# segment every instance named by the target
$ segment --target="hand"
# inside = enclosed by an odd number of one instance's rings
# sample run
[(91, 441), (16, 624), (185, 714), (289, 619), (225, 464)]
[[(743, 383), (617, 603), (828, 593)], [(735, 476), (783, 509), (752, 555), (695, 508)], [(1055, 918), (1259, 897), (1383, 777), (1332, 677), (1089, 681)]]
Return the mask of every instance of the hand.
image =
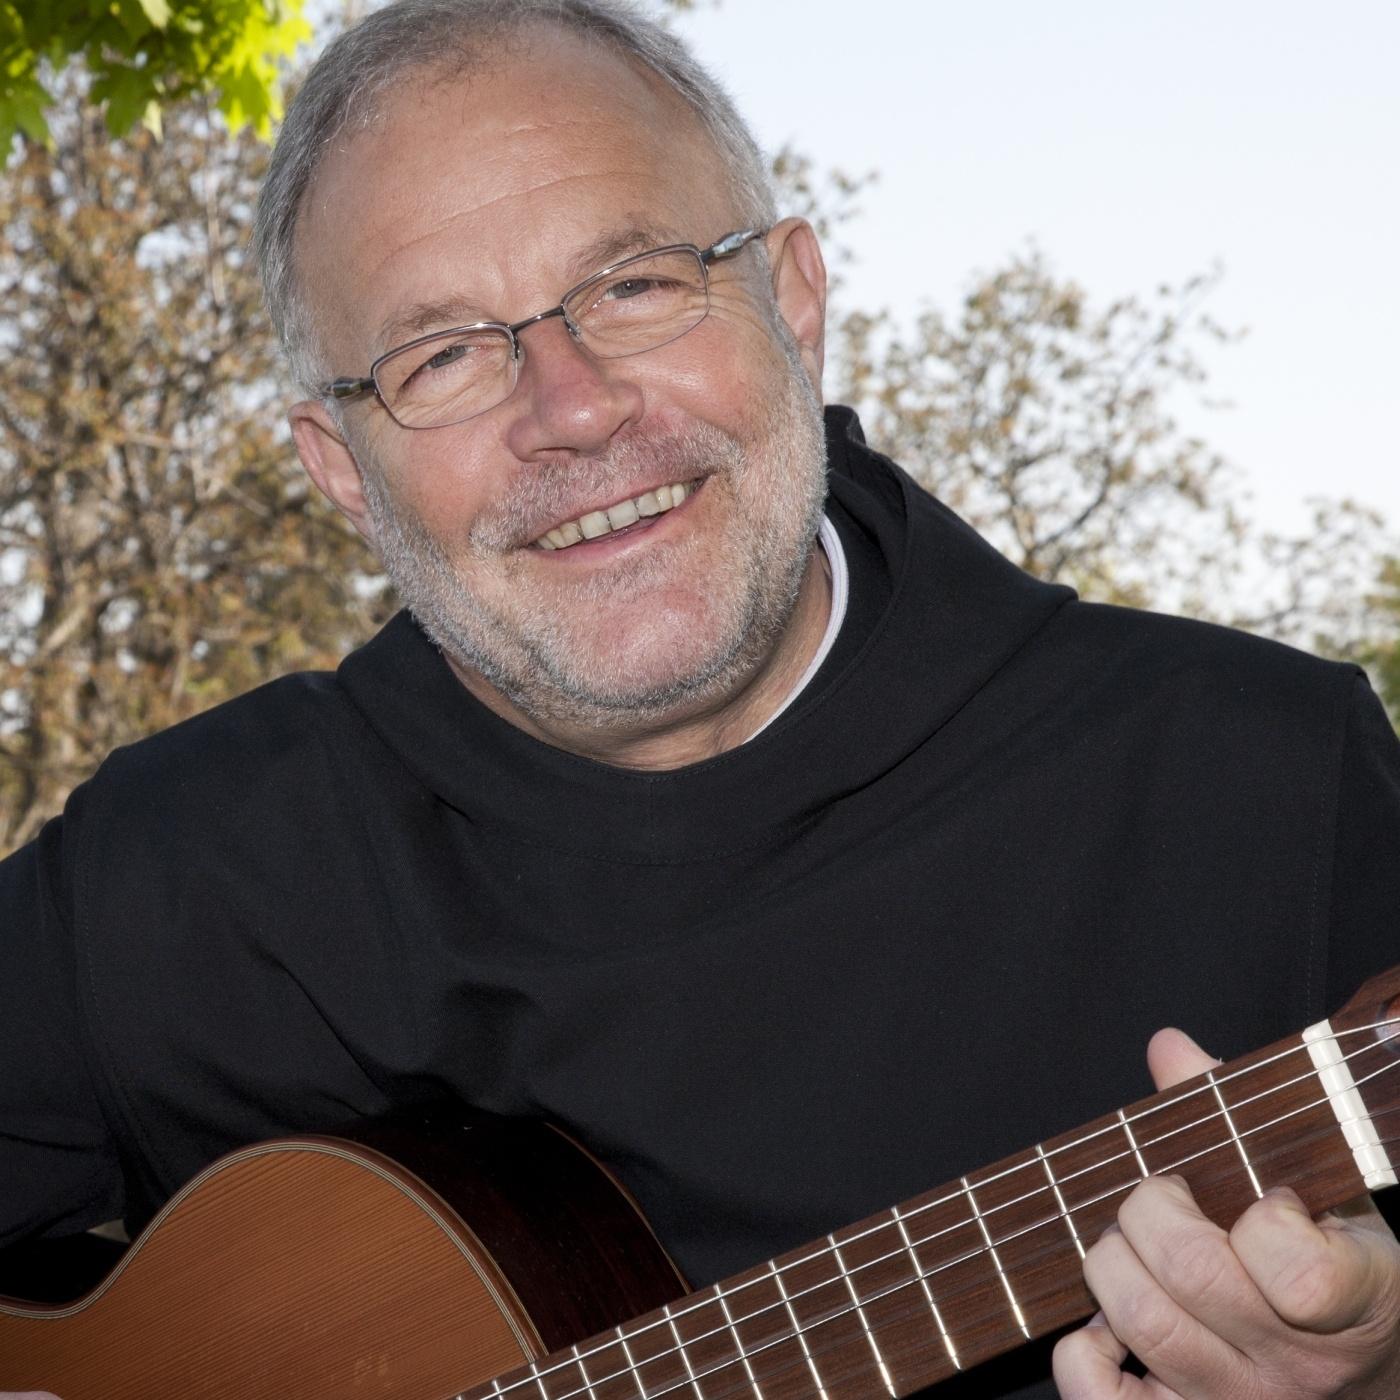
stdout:
[[(1294, 1192), (1272, 1190), (1245, 1211), (1227, 1235), (1201, 1213), (1180, 1177), (1153, 1177), (1132, 1190), (1120, 1209), (1117, 1222), (1087, 1253), (1084, 1275), (1102, 1310), (1089, 1324), (1061, 1340), (1054, 1353), (1054, 1378), (1064, 1400), (1319, 1400), (1323, 1397), (1388, 1400), (1400, 1395), (1400, 1246), (1368, 1198), (1313, 1222)], [(1217, 1065), (1182, 1032), (1167, 1029), (1154, 1036), (1148, 1050), (1149, 1067), (1160, 1090)], [(1130, 1350), (1149, 1370), (1145, 1379), (1123, 1373), (1122, 1366)]]

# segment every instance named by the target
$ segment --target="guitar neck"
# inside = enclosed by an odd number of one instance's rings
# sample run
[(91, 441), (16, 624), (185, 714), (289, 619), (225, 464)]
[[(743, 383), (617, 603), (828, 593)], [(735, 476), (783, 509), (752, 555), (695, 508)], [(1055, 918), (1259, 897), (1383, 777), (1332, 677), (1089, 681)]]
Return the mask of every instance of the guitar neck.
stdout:
[(464, 1400), (778, 1400), (909, 1394), (1089, 1315), (1096, 1306), (1082, 1279), (1083, 1253), (1112, 1221), (1127, 1193), (1148, 1175), (1173, 1173), (1185, 1177), (1204, 1213), (1225, 1228), (1270, 1187), (1290, 1185), (1315, 1214), (1396, 1181), (1383, 1129), (1400, 1104), (1387, 1071), (1400, 1066), (1400, 970), (1369, 984), (1332, 1020), (887, 1210), (605, 1333), (463, 1393)]

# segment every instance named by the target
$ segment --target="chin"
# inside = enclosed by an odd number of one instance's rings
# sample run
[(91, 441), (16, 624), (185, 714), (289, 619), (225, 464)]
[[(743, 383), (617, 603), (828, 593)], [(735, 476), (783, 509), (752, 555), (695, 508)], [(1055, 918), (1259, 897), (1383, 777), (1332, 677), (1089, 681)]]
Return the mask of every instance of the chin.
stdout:
[(620, 728), (641, 722), (681, 717), (734, 690), (752, 664), (741, 642), (713, 636), (681, 615), (667, 613), (662, 621), (632, 635), (623, 647), (567, 658), (549, 658), (550, 683), (540, 686), (538, 674), (524, 686), (515, 703), (535, 714), (546, 713), (607, 728)]

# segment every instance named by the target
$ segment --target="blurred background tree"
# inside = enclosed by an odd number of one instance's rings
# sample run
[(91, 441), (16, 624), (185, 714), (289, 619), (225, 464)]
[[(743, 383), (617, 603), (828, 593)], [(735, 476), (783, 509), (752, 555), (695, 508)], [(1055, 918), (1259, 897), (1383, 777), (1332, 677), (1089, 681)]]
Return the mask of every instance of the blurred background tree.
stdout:
[(247, 258), (248, 225), (267, 149), (248, 134), (236, 137), (194, 101), (168, 111), (162, 140), (142, 127), (115, 141), (73, 73), (58, 79), (64, 101), (52, 120), (52, 144), (26, 141), (0, 186), (0, 323), (9, 365), (0, 392), (0, 849), (25, 841), (110, 750), (288, 670), (331, 665), (385, 617), (390, 607), (353, 532), (319, 501), (288, 449), (276, 350)]
[[(386, 618), (394, 603), (357, 539), (310, 489), (291, 452), (281, 416), (287, 393), (246, 250), (266, 149), (247, 127), (232, 135), (207, 65), (161, 87), (163, 135), (145, 109), (116, 110), (127, 135), (111, 138), (112, 94), (104, 99), (97, 78), (77, 66), (39, 70), (55, 102), (42, 129), (26, 118), (0, 188), (0, 327), (11, 365), (0, 387), (0, 853), (28, 838), (108, 751), (288, 670), (331, 666)], [(869, 178), (819, 170), (799, 152), (783, 151), (775, 165), (783, 208), (811, 216), (828, 241), (836, 276), (829, 395), (861, 409), (869, 436), (1032, 572), (1071, 583), (1093, 598), (1176, 609), (1245, 626), (1364, 663), (1400, 719), (1400, 550), (1379, 519), (1351, 503), (1317, 503), (1313, 530), (1289, 540), (1255, 530), (1229, 467), (1204, 442), (1181, 431), (1171, 411), (1183, 394), (1203, 392), (1202, 348), (1228, 338), (1204, 311), (1213, 277), (1100, 306), (1032, 249), (973, 279), (959, 308), (928, 312), (908, 331), (887, 315), (841, 309), (840, 269), (852, 257), (843, 231)], [(208, 1), (210, 13), (295, 19), (296, 6)], [(172, 3), (162, 32), (195, 6)], [(255, 103), (240, 100), (229, 116), (255, 119)], [(126, 15), (128, 0), (91, 9)]]
[(279, 66), (312, 31), (301, 17), (302, 0), (0, 0), (0, 151), (8, 151), (16, 132), (40, 143), (50, 140), (46, 111), (59, 95), (53, 80), (78, 59), (91, 79), (89, 99), (103, 108), (110, 133), (121, 137), (139, 120), (157, 134), (166, 108), (194, 95), (210, 96), (234, 133), (248, 123), (265, 138), (281, 112)]

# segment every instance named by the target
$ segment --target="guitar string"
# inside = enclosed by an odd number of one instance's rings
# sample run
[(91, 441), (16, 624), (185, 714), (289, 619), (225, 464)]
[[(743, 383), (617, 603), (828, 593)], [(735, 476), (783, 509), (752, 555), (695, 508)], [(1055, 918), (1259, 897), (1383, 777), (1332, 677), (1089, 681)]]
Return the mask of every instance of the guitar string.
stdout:
[[(1265, 1130), (1300, 1113), (1309, 1111), (1331, 1103), (1329, 1096), (1324, 1096), (1282, 1116), (1248, 1130), (1243, 1136), (1248, 1136)], [(1223, 1084), (1284, 1058), (1288, 1055), (1307, 1048), (1304, 1044), (1278, 1053), (1259, 1063), (1216, 1080), (1217, 1084)], [(1218, 1111), (1160, 1136), (1146, 1145), (1151, 1146), (1216, 1119), (1227, 1117), (1226, 1113)], [(1195, 1094), (1207, 1092), (1209, 1085), (1202, 1089), (1187, 1091), (1170, 1100), (1157, 1104), (1133, 1116), (1129, 1121), (1135, 1121), (1153, 1112), (1184, 1102)], [(948, 1262), (897, 1287), (907, 1287), (929, 1277), (945, 1268), (952, 1267), (988, 1251), (984, 1247)], [(965, 1195), (960, 1189), (905, 1214), (903, 1218), (907, 1221), (922, 1213), (941, 1205), (956, 1201)], [(786, 1272), (817, 1260), (830, 1253), (831, 1248), (817, 1249), (782, 1266), (781, 1272)], [(1387, 1020), (1347, 1029), (1336, 1033), (1334, 1039), (1344, 1036), (1400, 1024), (1400, 1018), (1392, 1018)], [(1081, 1211), (1112, 1196), (1129, 1190), (1139, 1182), (1140, 1178), (1075, 1206), (1074, 1210)], [(914, 1241), (914, 1247), (929, 1244), (944, 1235), (968, 1225), (970, 1221), (962, 1221)], [(1229, 1146), (1232, 1140), (1223, 1140), (1160, 1170), (1169, 1171), (1219, 1148)], [(1047, 1186), (990, 1209), (985, 1214), (990, 1215), (1038, 1195), (1051, 1194), (1051, 1188)], [(724, 1296), (730, 1299), (739, 1293), (760, 1283), (770, 1281), (770, 1274), (765, 1274), (728, 1289)], [(1039, 1164), (1039, 1159), (1008, 1169), (976, 1184), (979, 1189), (1018, 1170), (1028, 1169)], [(858, 1266), (852, 1273), (870, 1268), (906, 1252), (903, 1246)], [(1307, 1079), (1311, 1076), (1306, 1073), (1253, 1097), (1250, 1102), (1256, 1101)], [(1057, 1223), (1072, 1215), (1074, 1211), (1056, 1212), (1056, 1213), (1016, 1234), (1023, 1234), (1027, 1230)], [(881, 1222), (841, 1242), (848, 1245), (863, 1237), (891, 1228), (889, 1222)], [(671, 1311), (672, 1318), (682, 1318), (688, 1313), (709, 1305), (714, 1300), (699, 1298), (686, 1308)], [(777, 1310), (782, 1304), (774, 1303), (764, 1306), (736, 1320), (736, 1325), (758, 1318), (767, 1312)], [(794, 1301), (809, 1293), (839, 1281), (830, 1277), (790, 1295)], [(1369, 1043), (1343, 1057), (1347, 1061), (1374, 1050), (1386, 1049), (1382, 1044)], [(664, 1318), (628, 1334), (628, 1341), (634, 1340), (648, 1331), (662, 1326)], [(1090, 1140), (1108, 1130), (1099, 1130), (1054, 1151), (1061, 1151)], [(693, 1345), (728, 1329), (716, 1328), (691, 1339), (689, 1345)], [(1387, 1065), (1356, 1082), (1362, 1084), (1382, 1073), (1393, 1065)], [(673, 1348), (656, 1353), (645, 1360), (650, 1361), (659, 1360), (673, 1353)], [(616, 1343), (606, 1340), (585, 1355), (592, 1355)], [(565, 1368), (570, 1362), (562, 1361), (540, 1373), (547, 1376), (551, 1371)], [(514, 1382), (512, 1386), (527, 1386), (534, 1383), (534, 1377)], [(625, 1370), (599, 1380), (598, 1384), (629, 1373)], [(570, 1392), (555, 1400), (569, 1400), (578, 1392)], [(1124, 1152), (1107, 1161), (1119, 1160), (1131, 1154)], [(1106, 1161), (1086, 1170), (1094, 1170), (1103, 1165), (1108, 1165)], [(1070, 1174), (1063, 1180), (1069, 1180), (1083, 1172)], [(786, 1340), (794, 1334), (789, 1333), (777, 1340)], [(1329, 1124), (1336, 1123), (1334, 1118)]]
[[(1222, 1086), (1296, 1054), (1306, 1052), (1307, 1044), (1300, 1042), (1255, 1063), (1217, 1078), (1214, 1083)], [(1212, 1092), (1209, 1083), (1151, 1104), (1125, 1119), (1129, 1123), (1138, 1122), (1150, 1115), (1178, 1106), (1191, 1098)], [(1045, 1156), (1051, 1157), (1083, 1146), (1096, 1138), (1121, 1129), (1122, 1124), (1115, 1118), (1104, 1127), (1049, 1150)], [(1228, 1116), (1219, 1109), (1213, 1109), (1210, 1113), (1147, 1142), (1143, 1146), (1152, 1147), (1168, 1138)], [(1334, 1041), (1368, 1031), (1400, 1026), (1399, 1016), (1336, 1031), (1331, 1037)], [(902, 1214), (906, 1222), (940, 1206), (959, 1200), (965, 1193), (960, 1188)], [(1236, 1104), (1235, 1109), (1314, 1077), (1317, 1072), (1311, 1067), (1302, 1074)], [(1019, 1171), (1030, 1170), (1040, 1165), (1039, 1158), (1014, 1165), (977, 1182), (976, 1186), (981, 1189)], [(822, 1246), (781, 1266), (781, 1272), (787, 1272), (823, 1258), (832, 1252), (830, 1246)], [(1057, 1179), (1062, 1184), (1132, 1154), (1125, 1151)], [(988, 1216), (1038, 1195), (1051, 1194), (1054, 1188), (1043, 1186), (1033, 1191), (989, 1209)], [(848, 1246), (870, 1235), (891, 1228), (888, 1221), (879, 1221), (860, 1232), (846, 1237), (840, 1244)], [(766, 1273), (756, 1278), (734, 1286), (725, 1293), (727, 1299), (770, 1279), (770, 1275)], [(708, 1300), (698, 1300), (685, 1308), (673, 1310), (673, 1317), (682, 1318), (688, 1313), (708, 1304)], [(1379, 1047), (1378, 1041), (1369, 1043), (1343, 1057), (1343, 1062)], [(901, 1248), (859, 1267), (868, 1267), (904, 1252)], [(637, 1337), (663, 1324), (659, 1321), (647, 1325), (628, 1336)], [(737, 1320), (744, 1321), (777, 1307), (775, 1303)], [(937, 1238), (943, 1231), (916, 1241), (915, 1245), (928, 1243)], [(1329, 1100), (1323, 1099), (1310, 1106), (1315, 1107)], [(813, 1288), (826, 1286), (827, 1280)]]
[[(745, 1349), (734, 1356), (694, 1373), (694, 1381), (701, 1400), (727, 1400), (730, 1396), (747, 1392), (750, 1388), (743, 1382), (718, 1391), (712, 1388), (700, 1389), (699, 1383), (742, 1364), (747, 1369), (750, 1359), (785, 1342), (793, 1342), (799, 1333), (805, 1337), (853, 1312), (854, 1305), (847, 1305), (797, 1329)], [(984, 1278), (942, 1296), (945, 1306), (978, 1289), (984, 1292), (992, 1305), (967, 1313), (964, 1330), (973, 1335), (990, 1320), (1007, 1318), (1007, 1307), (1002, 1296), (995, 1291), (989, 1278)], [(641, 1367), (652, 1361), (664, 1361), (672, 1352), (662, 1351), (629, 1369), (616, 1372), (604, 1380), (613, 1380), (629, 1376), (629, 1389), (636, 1388), (642, 1400), (657, 1400), (691, 1384), (689, 1375), (684, 1381), (673, 1382), (656, 1389), (647, 1389), (640, 1375)], [(861, 1306), (868, 1307), (881, 1299), (918, 1286), (923, 1280), (942, 1269), (968, 1262), (988, 1252), (984, 1246), (930, 1271), (861, 1299)], [(916, 1298), (914, 1305), (881, 1322), (882, 1329), (917, 1320), (926, 1326), (928, 1319), (928, 1307)], [(830, 1347), (814, 1346), (809, 1349), (814, 1362), (847, 1343), (861, 1341), (861, 1335), (833, 1336)], [(779, 1370), (762, 1373), (765, 1382), (771, 1382), (787, 1372), (807, 1369), (806, 1355), (784, 1364)], [(1030, 1306), (1060, 1290), (1056, 1289), (1049, 1293), (1035, 1293), (1022, 1298), (1023, 1305)], [(718, 1329), (692, 1339), (684, 1345), (690, 1347), (726, 1329)], [(1400, 1134), (1377, 1139), (1384, 1146), (1400, 1143)], [(549, 1400), (572, 1400), (582, 1392), (567, 1391)], [(1037, 1256), (1017, 1263), (1021, 1266), (1037, 1262), (1045, 1254), (1043, 1249)], [(1399, 1108), (1383, 1111), (1378, 1117), (1391, 1117), (1400, 1112)], [(911, 1387), (911, 1392), (931, 1383), (927, 1379)], [(460, 1400), (466, 1400), (473, 1392), (464, 1392)], [(931, 1346), (936, 1350), (938, 1339), (931, 1339)], [(998, 1239), (997, 1246), (1006, 1242)], [(1051, 1220), (1040, 1224), (1055, 1223)]]
[[(702, 1370), (689, 1369), (694, 1373), (655, 1390), (647, 1389), (640, 1374), (642, 1367), (652, 1362), (663, 1361), (679, 1353), (684, 1357), (686, 1347), (693, 1347), (705, 1340), (731, 1330), (728, 1326), (698, 1335), (678, 1347), (667, 1348), (641, 1361), (599, 1379), (587, 1390), (591, 1397), (596, 1393), (596, 1389), (610, 1381), (628, 1377), (630, 1382), (629, 1387), (635, 1386), (645, 1400), (659, 1400), (673, 1391), (695, 1385), (701, 1400), (721, 1400), (717, 1396), (700, 1391), (698, 1383), (741, 1364), (746, 1364), (750, 1359), (783, 1343), (806, 1337), (817, 1330), (855, 1312), (855, 1304), (848, 1304), (807, 1324), (786, 1330), (780, 1335), (758, 1345), (739, 1349), (736, 1355)], [(989, 1253), (987, 1246), (982, 1246), (899, 1283), (892, 1285), (861, 1299), (861, 1306), (867, 1307), (880, 1300), (916, 1286), (944, 1270), (972, 1261)], [(1241, 1135), (1246, 1136), (1262, 1131), (1310, 1109), (1329, 1102), (1326, 1098), (1292, 1111)], [(1038, 1222), (1010, 1236), (995, 1241), (996, 1247), (1031, 1231), (1063, 1220), (1069, 1212), (1063, 1212)], [(974, 1315), (968, 1324), (968, 1330), (974, 1330), (988, 1318), (1004, 1316), (1005, 1305), (997, 1300), (996, 1305), (981, 1314)], [(944, 1306), (970, 1291), (987, 1286), (987, 1279), (980, 1279), (944, 1296)], [(531, 1376), (504, 1386), (496, 1386), (495, 1393), (503, 1396), (506, 1391), (521, 1385), (535, 1384), (535, 1374), (532, 1367)], [(1222, 1142), (1167, 1167), (1168, 1171), (1220, 1147), (1230, 1146), (1232, 1142)], [(906, 1310), (896, 1321), (904, 1321), (914, 1317), (923, 1318), (925, 1309), (922, 1303), (917, 1303), (914, 1307)], [(790, 1295), (791, 1301), (795, 1301), (806, 1293), (828, 1286), (840, 1280), (826, 1280), (822, 1283)], [(1126, 1192), (1139, 1183), (1134, 1181), (1106, 1193), (1095, 1201), (1105, 1200), (1114, 1195)], [(576, 1389), (549, 1398), (549, 1400), (574, 1400), (585, 1391)], [(1391, 1062), (1358, 1082), (1363, 1083), (1393, 1068), (1400, 1067)], [(778, 1306), (774, 1304), (735, 1321), (736, 1326)], [(571, 1362), (564, 1361), (537, 1374), (544, 1376), (566, 1368)], [(803, 1370), (807, 1365), (806, 1356), (794, 1361), (788, 1369)], [(593, 1355), (617, 1343), (609, 1341), (586, 1354)], [(1379, 1139), (1383, 1146), (1400, 1141), (1400, 1136)], [(713, 1298), (705, 1299), (705, 1303), (714, 1302), (725, 1295), (716, 1288)], [(1375, 1116), (1385, 1117), (1400, 1113), (1400, 1109), (1392, 1109)], [(1074, 1208), (1080, 1211), (1095, 1202), (1086, 1202)], [(973, 1221), (960, 1222), (959, 1228), (966, 1228)], [(639, 1334), (626, 1334), (629, 1341)], [(817, 1350), (816, 1357), (825, 1353), (821, 1350)], [(619, 1343), (623, 1334), (618, 1328)], [(915, 1241), (916, 1246), (928, 1241)], [(839, 1338), (835, 1344), (842, 1344)]]
[[(1140, 1175), (1130, 1182), (1076, 1205), (1073, 1210), (1059, 1211), (1002, 1239), (994, 1240), (994, 1247), (1036, 1229), (1062, 1222), (1076, 1211), (1082, 1211), (1115, 1195), (1129, 1191), (1141, 1181)], [(917, 1285), (944, 1270), (989, 1252), (985, 1245), (862, 1301), (868, 1304), (891, 1292)], [(1266, 1059), (1216, 1079), (1215, 1083), (1221, 1085), (1255, 1072), (1290, 1055), (1306, 1051), (1305, 1043), (1275, 1053)], [(1210, 1092), (1210, 1085), (1185, 1091), (1171, 1099), (1155, 1103), (1126, 1119), (1130, 1123), (1185, 1102), (1196, 1095)], [(1239, 1136), (1248, 1137), (1266, 1130), (1290, 1118), (1331, 1103), (1330, 1096), (1325, 1096), (1246, 1131)], [(1150, 1147), (1215, 1120), (1228, 1117), (1228, 1112), (1218, 1110), (1140, 1145)], [(1400, 1016), (1337, 1031), (1330, 1038), (1335, 1040), (1369, 1031), (1400, 1025)], [(1308, 1072), (1265, 1090), (1235, 1105), (1236, 1110), (1244, 1104), (1259, 1101), (1310, 1078), (1315, 1071)], [(967, 1192), (957, 1190), (903, 1214), (906, 1222), (921, 1214), (964, 1197)], [(1116, 1118), (1111, 1124), (1052, 1150), (1047, 1156), (1071, 1150), (1121, 1126)], [(979, 1189), (1019, 1171), (1040, 1166), (1040, 1158), (1015, 1165), (974, 1184)], [(1171, 1171), (1213, 1151), (1232, 1145), (1234, 1139), (1226, 1139), (1160, 1169), (1158, 1173)], [(1048, 1185), (982, 1212), (987, 1217), (1037, 1196), (1054, 1194)], [(781, 1266), (780, 1272), (788, 1272), (833, 1253), (828, 1245)], [(970, 1218), (913, 1241), (914, 1248), (926, 1245), (955, 1230), (965, 1228), (972, 1223)], [(670, 1317), (677, 1320), (712, 1303), (722, 1294), (717, 1288), (714, 1297), (700, 1298), (685, 1308), (671, 1310)], [(723, 1291), (722, 1296), (729, 1300), (741, 1292), (771, 1280), (771, 1274), (765, 1274)], [(1061, 1184), (1133, 1154), (1122, 1152), (1082, 1170), (1058, 1179)], [(852, 1269), (849, 1273), (854, 1274), (909, 1252), (902, 1246)], [(860, 1239), (891, 1227), (889, 1222), (883, 1221), (838, 1242), (844, 1247)], [(839, 1277), (827, 1278), (789, 1295), (793, 1301), (839, 1281)], [(763, 1306), (735, 1320), (735, 1327), (782, 1307), (781, 1302)], [(1343, 1056), (1342, 1063), (1372, 1051), (1387, 1051), (1383, 1043), (1372, 1042)], [(500, 1395), (511, 1389), (537, 1384), (533, 1369), (531, 1375), (499, 1388)], [(684, 1345), (692, 1346), (729, 1330), (728, 1325), (697, 1335)], [(664, 1324), (665, 1318), (626, 1334), (629, 1342)], [(1393, 1061), (1355, 1082), (1359, 1086), (1400, 1064)], [(601, 1378), (594, 1385), (600, 1385), (640, 1369), (630, 1367)], [(673, 1355), (682, 1348), (669, 1348), (646, 1358), (641, 1365)], [(538, 1376), (547, 1376), (572, 1364), (570, 1358), (538, 1372)], [(591, 1356), (619, 1343), (608, 1339), (581, 1355)], [(820, 1326), (852, 1310), (848, 1307), (815, 1322), (812, 1326)], [(584, 1391), (568, 1391), (552, 1400), (572, 1400)], [(765, 1346), (792, 1339), (797, 1333), (790, 1331)], [(723, 1365), (735, 1365), (737, 1361), (727, 1361)], [(1334, 1117), (1328, 1125), (1338, 1124)]]

